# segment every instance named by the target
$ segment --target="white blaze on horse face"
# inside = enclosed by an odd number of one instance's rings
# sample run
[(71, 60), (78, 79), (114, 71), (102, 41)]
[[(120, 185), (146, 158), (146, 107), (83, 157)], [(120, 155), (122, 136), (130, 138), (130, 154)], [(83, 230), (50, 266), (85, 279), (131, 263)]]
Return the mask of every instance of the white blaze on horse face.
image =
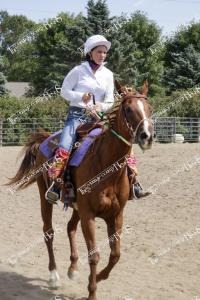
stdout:
[(147, 135), (149, 139), (151, 136), (151, 134), (149, 130), (149, 121), (145, 113), (144, 104), (143, 105), (142, 101), (138, 100), (137, 103), (139, 107), (143, 117), (144, 122), (143, 123), (143, 130)]

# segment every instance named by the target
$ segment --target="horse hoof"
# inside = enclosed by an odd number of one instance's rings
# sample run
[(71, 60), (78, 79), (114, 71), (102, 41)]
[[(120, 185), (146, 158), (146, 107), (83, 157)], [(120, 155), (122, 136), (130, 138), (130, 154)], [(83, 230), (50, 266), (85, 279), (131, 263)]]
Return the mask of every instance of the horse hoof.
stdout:
[(60, 278), (58, 272), (55, 270), (51, 271), (50, 273), (49, 286), (52, 288), (56, 289), (57, 288), (61, 286)]
[(69, 269), (68, 270), (68, 278), (71, 280), (76, 280), (79, 276), (79, 271), (73, 270), (75, 271), (73, 271)]

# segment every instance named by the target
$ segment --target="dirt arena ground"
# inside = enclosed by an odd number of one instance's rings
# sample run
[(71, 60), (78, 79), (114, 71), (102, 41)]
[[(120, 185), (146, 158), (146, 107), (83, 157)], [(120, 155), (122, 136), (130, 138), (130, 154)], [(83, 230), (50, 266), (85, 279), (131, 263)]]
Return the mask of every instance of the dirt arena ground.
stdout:
[[(129, 201), (125, 209), (124, 220), (125, 229), (122, 237), (121, 258), (108, 280), (98, 284), (97, 300), (200, 300), (200, 144), (189, 144), (154, 144), (152, 149), (143, 154), (137, 145), (135, 151), (139, 161), (140, 179), (146, 189), (151, 189), (154, 193), (144, 200)], [(75, 281), (70, 281), (67, 276), (67, 269), (69, 265), (69, 244), (66, 234), (66, 224), (69, 219), (71, 211), (63, 212), (62, 206), (54, 208), (54, 223), (56, 230), (54, 244), (58, 270), (61, 277), (62, 285), (59, 289), (53, 290), (48, 287), (49, 272), (47, 267), (48, 263), (46, 247), (43, 241), (38, 190), (35, 184), (29, 188), (13, 194), (5, 187), (0, 186), (0, 206), (1, 210), (0, 223), (1, 232), (0, 247), (0, 300), (37, 300), (70, 299), (83, 300), (88, 294), (87, 289), (89, 269), (87, 264), (82, 263), (79, 267), (79, 278)], [(1, 184), (6, 183), (6, 178), (14, 175), (18, 165), (16, 159), (21, 147), (2, 147), (0, 151), (0, 172)], [(97, 241), (103, 245), (101, 252), (101, 260), (97, 269), (102, 268), (107, 262), (109, 251), (108, 245), (106, 245), (106, 230), (105, 225), (102, 221), (97, 219)], [(86, 248), (79, 226), (78, 237), (79, 256), (83, 258), (86, 253)], [(54, 295), (60, 296), (55, 298)]]

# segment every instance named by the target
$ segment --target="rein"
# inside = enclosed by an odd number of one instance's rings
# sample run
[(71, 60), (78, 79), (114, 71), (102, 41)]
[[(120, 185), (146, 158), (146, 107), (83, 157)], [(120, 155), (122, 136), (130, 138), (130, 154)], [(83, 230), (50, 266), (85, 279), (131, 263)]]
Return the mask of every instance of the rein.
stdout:
[(133, 146), (131, 145), (133, 144), (128, 141), (122, 136), (115, 131), (116, 130), (111, 129), (111, 131), (115, 136), (121, 140), (126, 144), (129, 146)]

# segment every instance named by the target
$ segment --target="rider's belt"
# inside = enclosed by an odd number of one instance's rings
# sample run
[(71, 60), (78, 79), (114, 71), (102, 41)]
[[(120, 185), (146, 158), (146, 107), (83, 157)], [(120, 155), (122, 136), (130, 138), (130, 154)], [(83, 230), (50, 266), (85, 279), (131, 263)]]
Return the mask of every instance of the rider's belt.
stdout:
[(85, 113), (86, 111), (86, 109), (84, 108), (74, 106), (70, 106), (69, 110), (75, 112), (81, 113)]

